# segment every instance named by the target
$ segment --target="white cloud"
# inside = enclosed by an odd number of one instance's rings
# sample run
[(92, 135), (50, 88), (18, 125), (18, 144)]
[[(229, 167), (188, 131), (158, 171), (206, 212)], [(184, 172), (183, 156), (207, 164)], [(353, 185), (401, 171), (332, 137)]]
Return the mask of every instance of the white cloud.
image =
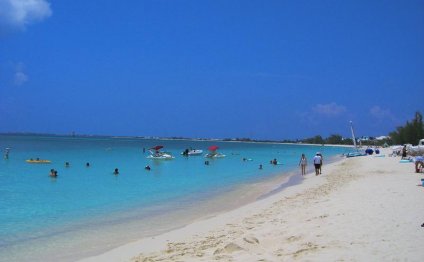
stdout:
[(375, 106), (372, 107), (369, 112), (370, 112), (371, 116), (379, 120), (388, 119), (393, 119), (394, 117), (390, 110), (388, 109), (383, 109), (380, 107), (375, 105)]
[(28, 76), (25, 72), (24, 67), (25, 67), (24, 63), (20, 62), (18, 62), (13, 64), (14, 69), (13, 70), (13, 85), (17, 86), (21, 86), (22, 85), (28, 81)]
[(50, 16), (51, 16), (52, 12), (50, 8), (50, 4), (45, 0), (0, 0), (0, 30), (8, 30), (16, 28), (23, 29), (29, 24), (33, 22), (40, 21)]
[(313, 107), (312, 108), (312, 112), (319, 115), (329, 117), (335, 117), (340, 115), (346, 112), (346, 108), (344, 106), (338, 105), (337, 104), (333, 102), (334, 103), (324, 104), (318, 104)]
[(23, 85), (27, 80), (28, 82), (28, 77), (25, 73), (18, 71), (20, 72), (16, 72), (14, 76), (14, 85), (19, 86)]
[(347, 110), (345, 106), (336, 104), (335, 102), (325, 104), (318, 104), (311, 107), (308, 111), (302, 112), (298, 112), (297, 114), (301, 120), (303, 122), (311, 126), (316, 126), (324, 122), (334, 122), (335, 119), (347, 113)]

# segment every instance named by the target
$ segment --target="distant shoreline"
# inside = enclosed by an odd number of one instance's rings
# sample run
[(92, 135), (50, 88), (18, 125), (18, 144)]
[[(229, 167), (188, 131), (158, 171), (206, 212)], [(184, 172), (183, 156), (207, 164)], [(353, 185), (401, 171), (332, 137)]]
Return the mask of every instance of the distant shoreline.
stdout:
[(126, 139), (149, 140), (174, 141), (200, 141), (223, 142), (246, 143), (274, 144), (294, 145), (317, 146), (343, 147), (350, 148), (354, 145), (334, 144), (314, 144), (297, 142), (285, 142), (277, 140), (259, 140), (253, 139), (247, 140), (242, 140), (234, 138), (233, 139), (209, 138), (201, 138), (167, 137), (139, 136), (122, 136), (100, 135), (91, 135), (77, 134), (73, 135), (65, 134), (34, 133), (15, 133), (0, 133), (0, 136), (40, 137), (50, 137), (83, 138), (98, 138), (121, 139)]

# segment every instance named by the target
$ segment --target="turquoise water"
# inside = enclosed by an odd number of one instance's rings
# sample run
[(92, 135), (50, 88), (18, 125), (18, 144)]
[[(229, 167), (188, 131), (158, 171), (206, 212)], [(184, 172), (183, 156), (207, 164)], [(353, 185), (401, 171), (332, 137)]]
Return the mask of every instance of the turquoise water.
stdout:
[[(10, 255), (13, 250), (22, 253), (19, 248), (24, 248), (28, 252), (35, 239), (46, 241), (101, 223), (105, 226), (112, 224), (119, 220), (130, 220), (147, 221), (151, 217), (191, 206), (201, 205), (203, 201), (233, 189), (242, 184), (255, 183), (278, 176), (284, 176), (297, 169), (300, 154), (305, 153), (312, 164), (311, 158), (318, 151), (323, 153), (325, 160), (345, 152), (345, 148), (271, 144), (199, 141), (131, 139), (127, 138), (97, 138), (10, 136), (0, 136), (0, 149), (11, 147), (9, 159), (0, 159), (0, 256), (21, 259), (16, 254)], [(179, 154), (187, 147), (203, 149), (205, 154), (209, 145), (218, 145), (225, 158), (210, 160), (210, 165), (205, 165), (203, 156), (184, 157)], [(147, 149), (156, 145), (165, 145), (164, 150), (170, 152), (176, 157), (172, 160), (147, 160), (148, 152), (143, 153), (143, 147)], [(31, 158), (50, 159), (51, 164), (29, 164), (24, 161)], [(52, 168), (58, 170), (58, 178), (50, 178), (48, 174)], [(273, 166), (268, 162), (275, 158), (284, 165)], [(112, 173), (115, 168), (119, 169), (120, 174), (116, 176)], [(151, 172), (144, 169), (145, 165), (151, 165)], [(253, 161), (243, 161), (242, 158), (249, 158)], [(65, 162), (69, 162), (71, 167), (65, 167)], [(259, 164), (263, 164), (263, 170), (258, 169)], [(90, 167), (84, 166), (89, 161)]]

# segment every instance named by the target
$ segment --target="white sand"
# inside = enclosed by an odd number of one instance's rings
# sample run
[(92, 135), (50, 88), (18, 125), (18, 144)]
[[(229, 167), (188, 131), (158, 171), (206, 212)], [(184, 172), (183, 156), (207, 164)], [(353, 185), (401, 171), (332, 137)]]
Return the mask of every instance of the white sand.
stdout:
[(399, 158), (366, 156), (346, 159), (323, 167), (323, 174), (319, 176), (308, 174), (302, 184), (293, 186), (267, 198), (206, 220), (196, 222), (180, 229), (125, 245), (98, 256), (85, 259), (84, 261), (265, 261), (290, 261), (294, 260), (307, 261), (389, 261), (424, 261), (424, 228), (420, 226), (424, 221), (424, 188), (418, 185), (424, 174), (415, 174), (413, 163), (399, 163)]

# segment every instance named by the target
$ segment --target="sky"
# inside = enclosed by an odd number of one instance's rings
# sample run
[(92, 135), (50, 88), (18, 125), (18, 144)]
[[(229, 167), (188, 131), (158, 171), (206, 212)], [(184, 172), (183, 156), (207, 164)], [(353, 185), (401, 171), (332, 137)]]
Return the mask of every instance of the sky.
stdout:
[(356, 135), (378, 136), (387, 134), (414, 117), (416, 111), (424, 112), (424, 1), (337, 1), (279, 0), (275, 1), (201, 0), (90, 1), (0, 0), (0, 132), (26, 132), (136, 136), (191, 137), (213, 138), (246, 137), (258, 139), (294, 139), (335, 134), (350, 136), (349, 121), (353, 121)]

